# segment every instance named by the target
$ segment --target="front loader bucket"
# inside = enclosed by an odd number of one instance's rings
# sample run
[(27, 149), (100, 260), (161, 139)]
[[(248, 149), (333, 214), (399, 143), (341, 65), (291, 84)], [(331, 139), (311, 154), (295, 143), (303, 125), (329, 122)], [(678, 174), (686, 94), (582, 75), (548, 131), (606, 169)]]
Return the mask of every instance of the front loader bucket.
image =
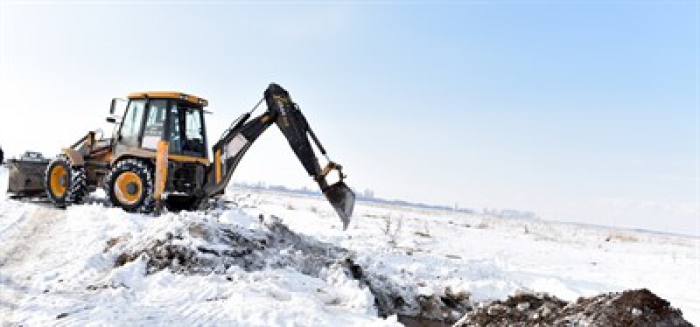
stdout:
[(12, 197), (19, 198), (23, 197), (44, 196), (44, 176), (46, 168), (48, 165), (48, 160), (41, 158), (22, 158), (20, 159), (11, 159), (7, 161), (7, 165), (9, 172), (8, 192)]
[(343, 229), (346, 230), (350, 222), (354, 207), (355, 201), (355, 194), (344, 182), (340, 181), (326, 188), (323, 192), (326, 197), (338, 214), (343, 224)]

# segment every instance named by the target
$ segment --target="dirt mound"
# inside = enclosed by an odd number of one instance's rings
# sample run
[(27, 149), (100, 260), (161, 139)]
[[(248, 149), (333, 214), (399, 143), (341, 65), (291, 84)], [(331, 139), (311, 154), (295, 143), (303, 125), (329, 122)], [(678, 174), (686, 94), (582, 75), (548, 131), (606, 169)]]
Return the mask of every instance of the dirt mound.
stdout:
[(272, 268), (294, 269), (303, 274), (320, 278), (324, 270), (333, 267), (341, 267), (347, 276), (360, 281), (360, 287), (367, 287), (374, 297), (379, 316), (397, 315), (415, 322), (408, 325), (421, 326), (437, 326), (457, 322), (457, 326), (693, 326), (684, 320), (680, 311), (671, 307), (669, 303), (646, 289), (604, 294), (589, 298), (581, 298), (574, 302), (567, 302), (544, 293), (521, 293), (506, 299), (476, 306), (468, 292), (447, 287), (426, 293), (420, 290), (427, 285), (420, 281), (406, 283), (397, 281), (358, 264), (352, 252), (332, 244), (324, 243), (314, 238), (295, 233), (273, 216), (266, 216), (254, 221), (257, 227), (252, 229), (235, 225), (218, 223), (214, 218), (200, 218), (167, 228), (155, 235), (118, 238), (109, 241), (105, 252), (119, 253), (114, 265), (121, 266), (141, 258), (145, 260), (147, 273), (152, 274), (165, 269), (182, 274), (200, 274), (225, 273), (230, 267), (239, 267), (248, 272)]
[(609, 293), (587, 298), (580, 298), (574, 302), (567, 302), (543, 293), (524, 293), (513, 296), (504, 301), (495, 301), (479, 307), (467, 313), (455, 326), (610, 326), (693, 326), (683, 319), (681, 311), (671, 307), (668, 301), (660, 298), (646, 289), (624, 291), (620, 293)]
[[(149, 275), (165, 268), (177, 273), (195, 274), (223, 273), (231, 267), (237, 266), (247, 271), (287, 267), (295, 269), (305, 274), (317, 277), (322, 269), (327, 268), (336, 263), (343, 264), (348, 252), (331, 244), (323, 243), (305, 236), (294, 233), (273, 216), (266, 219), (259, 217), (266, 228), (254, 231), (236, 226), (215, 223), (193, 222), (169, 232), (164, 237), (127, 247), (116, 259), (115, 266), (121, 266), (143, 256), (146, 260), (146, 270)], [(129, 240), (114, 240), (112, 247), (121, 243), (130, 243)]]

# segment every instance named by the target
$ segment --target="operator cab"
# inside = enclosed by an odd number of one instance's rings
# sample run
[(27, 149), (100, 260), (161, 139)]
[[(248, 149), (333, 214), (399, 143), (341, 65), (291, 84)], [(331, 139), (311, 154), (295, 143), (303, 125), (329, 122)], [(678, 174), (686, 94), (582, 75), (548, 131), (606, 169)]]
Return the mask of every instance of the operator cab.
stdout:
[(207, 106), (207, 101), (198, 97), (177, 92), (144, 92), (129, 94), (125, 113), (116, 135), (116, 153), (127, 152), (137, 149), (156, 151), (158, 144), (161, 140), (167, 141), (169, 145), (169, 153), (175, 161), (179, 156), (207, 160), (208, 156), (204, 118), (204, 107)]

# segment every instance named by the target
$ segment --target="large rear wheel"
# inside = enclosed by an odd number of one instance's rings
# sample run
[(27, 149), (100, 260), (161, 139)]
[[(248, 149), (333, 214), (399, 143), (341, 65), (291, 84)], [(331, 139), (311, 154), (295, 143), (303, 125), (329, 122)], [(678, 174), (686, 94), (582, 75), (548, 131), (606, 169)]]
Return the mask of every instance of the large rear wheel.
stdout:
[(134, 212), (149, 213), (154, 211), (155, 207), (155, 202), (153, 194), (154, 188), (153, 175), (153, 170), (150, 165), (141, 160), (135, 159), (127, 159), (117, 163), (106, 177), (105, 182), (105, 187), (112, 204), (130, 212)]
[(78, 204), (83, 202), (88, 193), (87, 183), (87, 179), (84, 167), (72, 166), (70, 161), (66, 155), (59, 155), (49, 163), (45, 175), (44, 184), (47, 195), (52, 202), (59, 206), (65, 206), (72, 203)]

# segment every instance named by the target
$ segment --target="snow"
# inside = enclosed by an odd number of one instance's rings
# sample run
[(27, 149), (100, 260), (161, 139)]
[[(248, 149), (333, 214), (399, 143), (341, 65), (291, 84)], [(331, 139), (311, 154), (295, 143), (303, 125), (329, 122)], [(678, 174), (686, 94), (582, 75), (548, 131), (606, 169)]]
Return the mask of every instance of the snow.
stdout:
[[(679, 307), (690, 322), (700, 325), (700, 301), (698, 271), (700, 240), (696, 238), (530, 220), (519, 220), (358, 202), (352, 226), (345, 233), (331, 206), (321, 198), (232, 188), (227, 196), (235, 205), (209, 212), (166, 214), (159, 217), (131, 214), (104, 205), (99, 197), (90, 203), (61, 210), (45, 205), (0, 198), (0, 324), (15, 323), (30, 326), (61, 324), (90, 325), (219, 325), (258, 326), (303, 325), (399, 326), (396, 316), (380, 319), (370, 285), (403, 298), (405, 311), (420, 309), (415, 297), (464, 292), (473, 303), (503, 298), (522, 290), (543, 291), (567, 300), (606, 292), (645, 287)], [(189, 260), (203, 264), (199, 271), (175, 259), (166, 268), (154, 266), (153, 252), (164, 246), (193, 250), (197, 254)], [(231, 231), (241, 243), (250, 242), (261, 247), (252, 253), (229, 257), (208, 254), (241, 250), (226, 240)], [(346, 252), (362, 269), (367, 284), (350, 277), (338, 258), (344, 258)], [(0, 190), (6, 190), (6, 171), (0, 167)], [(273, 236), (286, 233), (289, 245), (275, 241)], [(328, 258), (317, 259), (316, 255), (328, 252)], [(278, 229), (288, 225), (289, 231)]]
[[(267, 269), (249, 272), (237, 267), (230, 268), (223, 274), (185, 275), (163, 270), (147, 276), (144, 255), (117, 268), (114, 263), (126, 247), (137, 247), (166, 237), (166, 233), (187, 226), (193, 222), (210, 223), (204, 215), (189, 213), (162, 216), (157, 218), (125, 213), (120, 210), (96, 204), (71, 207), (64, 211), (32, 205), (11, 206), (30, 218), (22, 227), (3, 235), (1, 286), (0, 315), (10, 322), (33, 326), (52, 324), (59, 316), (63, 323), (86, 325), (134, 324), (271, 326), (276, 325), (326, 325), (389, 326), (397, 322), (377, 318), (370, 293), (339, 271), (325, 271), (326, 277), (313, 278), (291, 269)], [(127, 245), (108, 245), (114, 239), (128, 240)], [(230, 212), (226, 217), (236, 219)]]
[[(349, 232), (343, 233), (338, 219), (333, 216), (332, 210), (322, 199), (266, 193), (247, 193), (236, 199), (251, 216), (261, 212), (278, 216), (292, 229), (358, 252), (361, 265), (414, 292), (440, 292), (448, 287), (455, 291), (466, 290), (474, 301), (503, 299), (519, 290), (547, 292), (568, 301), (584, 296), (636, 288), (648, 288), (682, 310), (686, 319), (695, 324), (700, 324), (700, 293), (692, 290), (700, 290), (700, 238), (533, 220), (522, 220), (400, 207), (358, 204)], [(426, 286), (411, 287), (419, 280)]]
[(8, 172), (6, 168), (4, 166), (0, 165), (0, 198), (4, 199), (8, 186)]

